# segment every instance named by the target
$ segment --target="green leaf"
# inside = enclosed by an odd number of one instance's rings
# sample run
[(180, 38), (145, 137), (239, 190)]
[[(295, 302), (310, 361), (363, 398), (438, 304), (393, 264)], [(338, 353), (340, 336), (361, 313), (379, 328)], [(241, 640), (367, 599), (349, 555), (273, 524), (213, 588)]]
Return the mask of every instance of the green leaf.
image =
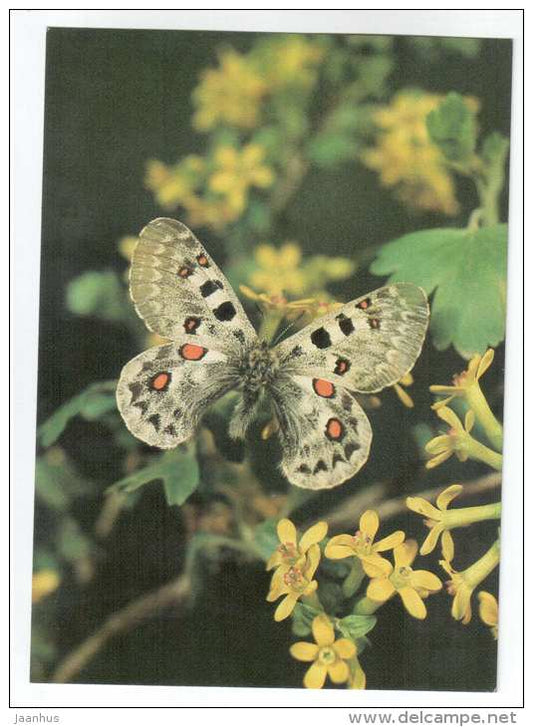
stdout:
[(64, 517), (56, 534), (56, 543), (58, 552), (67, 562), (74, 562), (89, 556), (92, 549), (92, 545), (90, 540), (82, 531), (76, 520), (70, 517)]
[(336, 624), (338, 629), (344, 637), (348, 638), (355, 642), (358, 639), (363, 637), (373, 629), (377, 622), (377, 617), (373, 615), (359, 615), (353, 614), (338, 620)]
[(320, 610), (310, 605), (299, 602), (295, 606), (292, 615), (292, 631), (295, 636), (304, 637), (311, 633), (311, 627), (313, 619), (320, 613)]
[(61, 512), (66, 512), (75, 498), (80, 496), (89, 495), (94, 492), (94, 484), (80, 476), (62, 450), (58, 448), (50, 449), (45, 455), (36, 459), (35, 479), (36, 497), (48, 508)]
[(42, 445), (47, 447), (54, 443), (63, 432), (70, 419), (78, 415), (89, 421), (94, 421), (116, 408), (115, 391), (117, 381), (105, 381), (92, 384), (82, 392), (55, 411), (53, 415), (38, 428), (38, 436)]
[(413, 282), (426, 290), (427, 294), (435, 293), (431, 305), (430, 327), (435, 347), (441, 351), (452, 345), (466, 360), (476, 353), (482, 354), (488, 346), (495, 347), (504, 339), (505, 318), (507, 225), (500, 224), (475, 230), (463, 229), (443, 229), (426, 230), (408, 234), (382, 247), (370, 270), (376, 275), (389, 275), (389, 282)]
[(115, 483), (109, 490), (127, 493), (134, 492), (145, 485), (156, 480), (162, 480), (168, 505), (182, 505), (197, 487), (200, 480), (200, 473), (194, 447), (190, 446), (186, 448), (182, 446), (174, 450), (158, 455), (151, 464), (124, 478)]
[(489, 168), (499, 168), (505, 160), (509, 146), (509, 140), (498, 132), (493, 132), (486, 137), (482, 143), (480, 156)]
[(254, 533), (254, 541), (257, 554), (266, 562), (279, 545), (279, 539), (277, 533), (277, 518), (272, 518), (267, 520), (266, 520), (255, 528)]
[(94, 316), (104, 320), (113, 321), (124, 321), (129, 319), (131, 315), (131, 306), (128, 300), (126, 289), (115, 271), (91, 271), (83, 274), (68, 283), (66, 294), (66, 303), (68, 310), (77, 315), (84, 316)]
[(476, 141), (475, 114), (467, 106), (463, 98), (455, 92), (451, 92), (439, 106), (428, 114), (426, 121), (428, 132), (431, 139), (440, 149), (446, 158), (451, 161), (467, 161), (474, 152)]
[(325, 132), (317, 135), (309, 144), (308, 149), (308, 155), (311, 161), (322, 167), (328, 167), (333, 166), (343, 161), (354, 158), (357, 150), (357, 145), (355, 141), (347, 135), (339, 133), (335, 134)]

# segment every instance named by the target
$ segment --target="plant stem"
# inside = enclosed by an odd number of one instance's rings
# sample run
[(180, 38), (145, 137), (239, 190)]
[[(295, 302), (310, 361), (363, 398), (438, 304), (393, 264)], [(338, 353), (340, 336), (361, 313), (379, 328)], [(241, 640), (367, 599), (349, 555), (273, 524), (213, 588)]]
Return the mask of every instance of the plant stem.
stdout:
[(499, 519), (501, 516), (501, 502), (479, 506), (446, 510), (443, 514), (442, 521), (446, 529), (450, 529), (467, 526), (477, 522), (493, 519)]
[(343, 595), (347, 598), (351, 597), (358, 589), (365, 575), (360, 560), (357, 558), (352, 558), (352, 568), (342, 584), (342, 589)]
[(469, 435), (464, 438), (464, 442), (458, 450), (466, 454), (469, 458), (478, 460), (484, 462), (496, 470), (501, 471), (503, 466), (503, 460), (502, 455), (492, 450), (479, 442)]
[(473, 410), (476, 418), (476, 422), (480, 424), (491, 443), (500, 453), (503, 447), (503, 429), (501, 424), (496, 418), (491, 410), (485, 397), (479, 385), (466, 387), (465, 397), (469, 407)]
[(378, 601), (374, 601), (365, 596), (356, 602), (352, 612), (357, 615), (369, 615), (373, 614), (376, 610), (382, 606), (384, 602)]

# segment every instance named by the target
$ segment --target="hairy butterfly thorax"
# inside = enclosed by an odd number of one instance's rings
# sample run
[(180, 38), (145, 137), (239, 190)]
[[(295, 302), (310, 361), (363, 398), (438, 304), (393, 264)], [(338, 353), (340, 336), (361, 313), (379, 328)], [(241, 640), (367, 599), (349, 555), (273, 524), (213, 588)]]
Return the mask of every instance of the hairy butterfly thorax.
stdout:
[(319, 319), (272, 347), (259, 339), (240, 302), (220, 269), (188, 228), (180, 222), (164, 217), (151, 221), (142, 231), (131, 261), (130, 292), (136, 310), (149, 329), (172, 341), (139, 354), (123, 368), (117, 388), (117, 404), (127, 426), (136, 437), (153, 446), (170, 449), (193, 436), (205, 411), (229, 390), (239, 391), (228, 431), (233, 438), (242, 438), (266, 401), (278, 424), (282, 452), (281, 469), (292, 485), (313, 489), (335, 487), (355, 475), (368, 458), (372, 436), (371, 426), (353, 392), (370, 393), (394, 384), (411, 369), (419, 356), (430, 315), (425, 291), (409, 283), (394, 283), (345, 304), (341, 309)]

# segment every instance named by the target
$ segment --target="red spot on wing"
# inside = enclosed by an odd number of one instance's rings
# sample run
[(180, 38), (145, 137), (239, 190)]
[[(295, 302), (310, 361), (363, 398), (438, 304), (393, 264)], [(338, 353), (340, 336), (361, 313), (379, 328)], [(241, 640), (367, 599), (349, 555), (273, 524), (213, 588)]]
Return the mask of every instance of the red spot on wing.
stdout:
[(313, 389), (317, 395), (326, 398), (332, 398), (335, 393), (335, 389), (334, 385), (330, 382), (326, 380), (320, 379), (313, 379)]
[(160, 372), (153, 377), (151, 381), (151, 387), (158, 391), (162, 391), (167, 387), (170, 382), (170, 374), (166, 372)]
[(364, 310), (368, 308), (370, 304), (370, 300), (371, 299), (367, 298), (358, 303), (356, 307)]
[(203, 358), (206, 354), (208, 350), (199, 345), (191, 344), (185, 344), (179, 349), (179, 353), (182, 358), (186, 360), (193, 361), (197, 361)]
[(326, 434), (329, 439), (334, 440), (340, 440), (344, 434), (344, 427), (342, 423), (339, 419), (335, 418), (330, 418), (326, 425)]
[(350, 362), (346, 359), (342, 358), (338, 358), (335, 366), (334, 373), (341, 376), (345, 374), (349, 370), (350, 366)]
[(186, 278), (188, 277), (192, 274), (192, 270), (188, 267), (186, 266), (182, 266), (178, 271), (178, 276), (182, 278)]
[(208, 259), (205, 254), (202, 253), (196, 257), (197, 260), (200, 266), (205, 267), (209, 267), (209, 263)]
[(372, 329), (379, 329), (380, 327), (380, 323), (379, 319), (375, 318), (371, 318), (370, 320), (369, 318), (369, 324)]

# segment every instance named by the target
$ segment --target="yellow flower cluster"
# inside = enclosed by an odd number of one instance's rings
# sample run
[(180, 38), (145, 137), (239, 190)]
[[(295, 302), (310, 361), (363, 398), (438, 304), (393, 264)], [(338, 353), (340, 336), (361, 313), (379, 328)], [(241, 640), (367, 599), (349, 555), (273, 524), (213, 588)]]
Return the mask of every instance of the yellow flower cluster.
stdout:
[(38, 603), (56, 590), (60, 583), (60, 576), (54, 569), (46, 568), (35, 572), (32, 577), (32, 603)]
[[(365, 149), (361, 156), (363, 162), (370, 168), (378, 172), (383, 185), (394, 188), (398, 197), (409, 206), (416, 209), (440, 212), (449, 215), (456, 215), (460, 209), (455, 194), (453, 178), (440, 151), (430, 140), (426, 126), (426, 118), (429, 112), (437, 108), (444, 98), (439, 95), (403, 91), (396, 95), (389, 106), (379, 108), (374, 114), (373, 119), (379, 133), (374, 147)], [(478, 107), (477, 100), (470, 98), (465, 101), (475, 112)]]
[(245, 129), (254, 128), (258, 122), (260, 103), (267, 89), (266, 83), (245, 57), (233, 50), (228, 50), (220, 54), (219, 68), (206, 70), (202, 75), (201, 80), (193, 94), (193, 101), (197, 109), (193, 119), (194, 127), (200, 131), (209, 131), (219, 123), (223, 123)]
[(220, 125), (224, 125), (244, 130), (254, 129), (261, 121), (263, 101), (270, 95), (279, 91), (296, 87), (308, 89), (316, 82), (317, 67), (324, 55), (324, 50), (318, 42), (296, 35), (271, 38), (256, 45), (249, 54), (243, 55), (230, 48), (220, 53), (218, 67), (204, 72), (198, 85), (193, 93), (193, 99), (196, 109), (193, 119), (194, 127), (201, 132), (209, 131)]
[(228, 145), (219, 145), (210, 161), (194, 155), (189, 155), (176, 165), (168, 166), (156, 159), (148, 162), (145, 182), (148, 188), (154, 192), (157, 200), (164, 209), (172, 209), (179, 206), (185, 210), (189, 224), (193, 226), (207, 226), (217, 230), (238, 219), (244, 211), (248, 201), (249, 190), (253, 187), (264, 189), (270, 186), (274, 180), (274, 173), (265, 161), (265, 148), (257, 144), (248, 144), (239, 149)]

